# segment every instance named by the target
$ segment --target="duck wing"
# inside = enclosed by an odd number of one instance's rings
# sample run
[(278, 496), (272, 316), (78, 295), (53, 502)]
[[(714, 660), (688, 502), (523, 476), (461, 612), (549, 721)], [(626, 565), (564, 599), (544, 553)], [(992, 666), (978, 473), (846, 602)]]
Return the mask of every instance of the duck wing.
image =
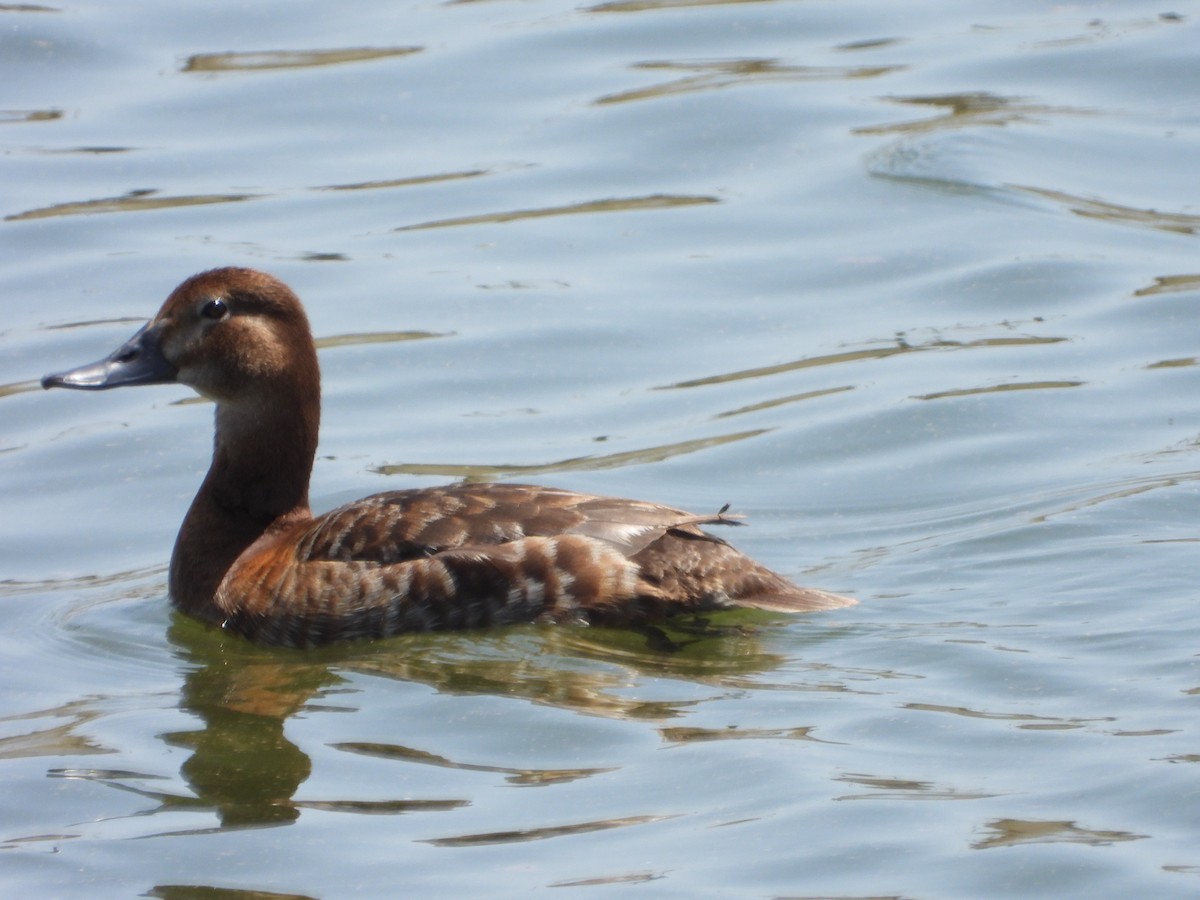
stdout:
[(372, 561), (387, 564), (422, 558), (459, 548), (501, 545), (531, 537), (577, 535), (601, 541), (631, 558), (674, 529), (700, 539), (721, 544), (721, 540), (701, 531), (700, 525), (738, 525), (737, 518), (721, 514), (702, 516), (647, 502), (583, 494), (554, 488), (515, 484), (457, 484), (441, 487), (380, 493), (345, 505), (313, 520), (298, 541), (297, 557), (304, 560)]
[(796, 586), (701, 529), (701, 525), (738, 524), (723, 513), (703, 517), (654, 504), (525, 485), (473, 484), (379, 494), (340, 508), (270, 539), (238, 560), (218, 592), (217, 604), (224, 612), (223, 626), (265, 643), (303, 646), (411, 631), (466, 628), (536, 621), (622, 625), (658, 620), (675, 613), (742, 605), (791, 612), (846, 606), (854, 600)]

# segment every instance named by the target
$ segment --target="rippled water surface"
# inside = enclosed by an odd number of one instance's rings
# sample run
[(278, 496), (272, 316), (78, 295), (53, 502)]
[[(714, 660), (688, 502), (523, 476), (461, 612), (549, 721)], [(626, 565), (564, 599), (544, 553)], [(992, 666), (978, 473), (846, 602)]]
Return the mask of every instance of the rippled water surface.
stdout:
[[(0, 292), (0, 606), (0, 884), (11, 897), (558, 896), (768, 897), (1195, 896), (1200, 892), (1200, 642), (1196, 597), (1200, 323), (1200, 8), (1195, 4), (651, 0), (404, 3), (171, 3), (0, 4)], [(685, 624), (654, 641), (633, 632), (539, 627), (415, 637), (304, 654), (253, 648), (170, 613), (164, 574), (175, 530), (209, 460), (211, 407), (173, 386), (89, 395), (38, 390), (39, 375), (102, 356), (130, 334), (186, 274), (224, 263), (266, 268), (298, 289), (321, 341), (326, 403), (313, 498), (321, 509), (370, 492), (468, 477), (530, 480), (711, 511), (729, 502), (750, 521), (738, 545), (796, 580), (860, 597), (859, 607), (784, 621), (768, 615)]]

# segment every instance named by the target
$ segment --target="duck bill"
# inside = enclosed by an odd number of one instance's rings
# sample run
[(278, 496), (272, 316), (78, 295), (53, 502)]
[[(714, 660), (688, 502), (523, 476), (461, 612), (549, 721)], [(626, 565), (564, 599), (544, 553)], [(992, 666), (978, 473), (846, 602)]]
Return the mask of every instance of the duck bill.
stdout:
[(110, 355), (101, 360), (63, 372), (46, 375), (41, 381), (43, 388), (57, 387), (81, 390), (102, 390), (125, 386), (169, 383), (175, 380), (178, 370), (163, 356), (159, 339), (159, 328), (149, 323)]

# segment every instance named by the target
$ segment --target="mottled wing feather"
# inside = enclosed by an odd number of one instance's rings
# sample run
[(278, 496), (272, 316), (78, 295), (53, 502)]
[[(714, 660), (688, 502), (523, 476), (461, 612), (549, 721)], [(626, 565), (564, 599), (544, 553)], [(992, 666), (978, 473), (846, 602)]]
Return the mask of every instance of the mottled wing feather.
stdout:
[(673, 530), (712, 542), (723, 543), (720, 539), (701, 531), (700, 525), (740, 525), (736, 518), (719, 515), (698, 516), (667, 507), (634, 501), (597, 497), (580, 504), (578, 510), (584, 517), (580, 523), (568, 529), (567, 533), (587, 536), (609, 543), (631, 558)]
[(743, 606), (791, 612), (836, 608), (856, 601), (820, 591), (796, 587), (699, 526), (739, 524), (723, 513), (701, 516), (654, 504), (525, 485), (462, 485), (378, 494), (334, 510), (280, 537), (277, 543), (238, 561), (223, 584), (237, 586), (238, 597), (221, 592), (217, 603), (230, 612), (224, 626), (263, 642), (299, 646), (411, 631), (474, 627), (540, 620), (622, 624), (657, 619), (674, 612)]
[(501, 545), (454, 548), (432, 556), (384, 566), (374, 562), (320, 560), (296, 563), (284, 543), (238, 562), (216, 599), (219, 607), (227, 611), (221, 626), (263, 643), (302, 647), (367, 637), (381, 637), (406, 632), (479, 627), (537, 621), (558, 622), (590, 622), (595, 614), (636, 611), (636, 604), (656, 600), (656, 589), (640, 581), (637, 566), (612, 547), (584, 536), (529, 537)]
[(676, 608), (750, 607), (776, 611), (802, 612), (853, 606), (857, 601), (847, 597), (797, 586), (724, 542), (715, 542), (706, 535), (694, 536), (682, 530), (674, 530), (663, 539), (652, 544), (634, 556), (643, 580), (650, 584)]
[(529, 536), (576, 534), (605, 541), (631, 557), (673, 529), (683, 529), (697, 536), (703, 535), (698, 526), (706, 524), (735, 524), (734, 518), (721, 515), (701, 516), (650, 503), (574, 493), (553, 488), (508, 484), (458, 484), (444, 487), (377, 494), (332, 511), (314, 521), (298, 545), (301, 559), (370, 560), (387, 563), (415, 559), (458, 547), (502, 544)]

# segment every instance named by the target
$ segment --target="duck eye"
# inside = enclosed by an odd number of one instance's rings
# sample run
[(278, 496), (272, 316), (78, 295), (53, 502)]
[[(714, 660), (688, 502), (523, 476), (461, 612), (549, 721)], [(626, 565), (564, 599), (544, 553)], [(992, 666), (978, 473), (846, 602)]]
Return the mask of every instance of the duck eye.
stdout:
[(205, 303), (200, 312), (202, 317), (214, 321), (224, 318), (228, 313), (228, 307), (224, 300), (218, 299), (213, 299)]

